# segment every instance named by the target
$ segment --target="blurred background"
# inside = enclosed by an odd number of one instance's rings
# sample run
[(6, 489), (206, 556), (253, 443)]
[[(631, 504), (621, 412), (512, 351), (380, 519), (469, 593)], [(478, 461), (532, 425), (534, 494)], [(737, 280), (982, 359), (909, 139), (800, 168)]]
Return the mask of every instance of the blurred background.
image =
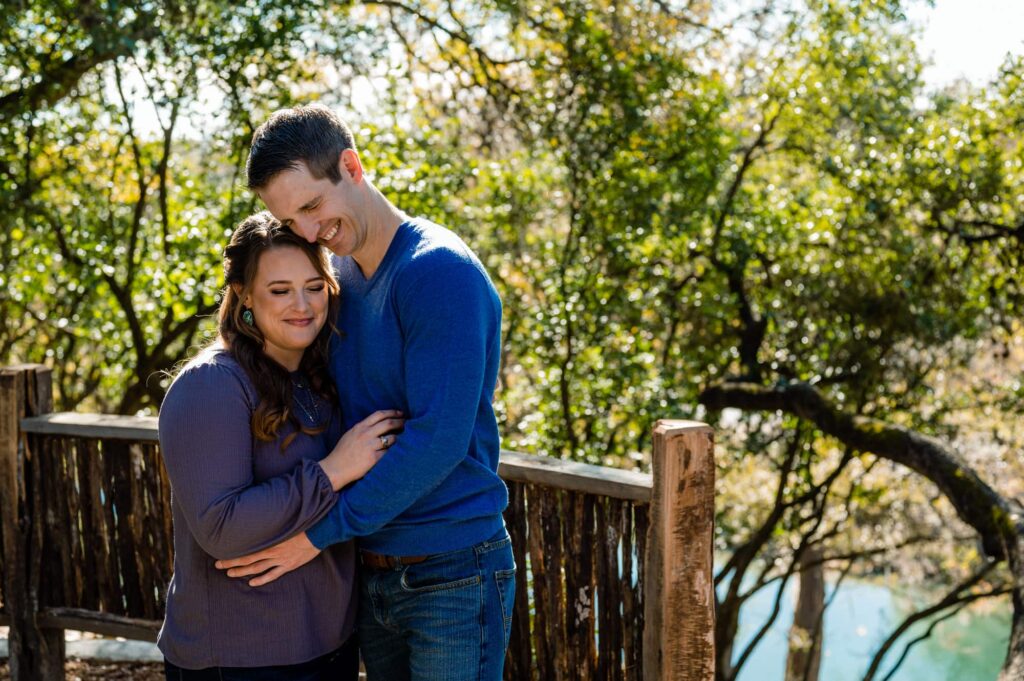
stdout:
[[(718, 674), (721, 681), (995, 680), (1010, 638), (1012, 570), (981, 529), (951, 504), (942, 471), (909, 470), (882, 437), (874, 448), (831, 428), (821, 414), (865, 417), (881, 436), (908, 432), (928, 436), (1012, 508), (1024, 501), (1024, 335), (1021, 316), (1024, 239), (1024, 5), (1017, 1), (898, 0), (447, 0), (178, 2), (15, 0), (0, 18), (0, 360), (53, 366), (56, 409), (155, 415), (175, 365), (210, 340), (221, 281), (221, 252), (235, 224), (263, 206), (244, 188), (244, 165), (252, 132), (274, 109), (310, 101), (325, 102), (350, 121), (373, 182), (401, 209), (448, 226), (470, 243), (488, 267), (504, 301), (504, 351), (497, 405), (506, 449), (647, 471), (653, 423), (660, 418), (704, 419), (718, 429)], [(806, 410), (806, 394), (823, 401), (825, 412)]]

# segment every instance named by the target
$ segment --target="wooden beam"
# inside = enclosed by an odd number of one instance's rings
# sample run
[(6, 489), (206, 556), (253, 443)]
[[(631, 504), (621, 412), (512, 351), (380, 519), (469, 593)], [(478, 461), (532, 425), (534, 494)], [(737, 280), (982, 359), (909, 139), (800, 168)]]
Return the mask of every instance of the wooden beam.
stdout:
[(499, 465), (499, 475), (505, 480), (531, 483), (614, 498), (644, 503), (649, 503), (651, 498), (652, 475), (563, 460), (540, 455), (528, 455), (502, 450)]
[(715, 674), (714, 634), (715, 624), (713, 580), (714, 487), (713, 430), (704, 423), (661, 420), (654, 429), (653, 467), (654, 483), (645, 568), (643, 658), (645, 681), (713, 681)]
[[(558, 459), (539, 455), (528, 455), (502, 450), (498, 472), (505, 480), (532, 483), (648, 504), (651, 497), (652, 475)], [(65, 412), (22, 419), (21, 426), (23, 432), (55, 436), (129, 440), (141, 442), (158, 442), (157, 417), (141, 416), (127, 416)]]
[(37, 619), (41, 588), (41, 568), (45, 521), (37, 465), (31, 455), (25, 435), (18, 427), (25, 416), (35, 416), (52, 410), (51, 371), (43, 365), (22, 365), (0, 369), (0, 516), (3, 522), (4, 578), (5, 609), (9, 617), (10, 632), (8, 642), (9, 663), (12, 681), (64, 681), (64, 631), (41, 626)]
[[(25, 556), (19, 526), (19, 514), (21, 492), (19, 462), (18, 403), (20, 399), (19, 376), (14, 370), (0, 370), (0, 521), (3, 525), (2, 535), (3, 543), (0, 549), (3, 553), (3, 591), (5, 595), (6, 626), (22, 619), (25, 606), (23, 594), (27, 593)], [(10, 664), (13, 668), (19, 662), (15, 655), (21, 644), (21, 633), (19, 627), (14, 627), (9, 635)]]
[(60, 412), (23, 419), (21, 423), (22, 430), (29, 433), (81, 437), (99, 439), (117, 439), (147, 442), (158, 442), (157, 417), (145, 416), (130, 416), (67, 412)]
[(74, 608), (46, 608), (39, 614), (39, 621), (42, 626), (90, 632), (106, 636), (117, 636), (135, 640), (155, 642), (161, 626), (161, 621), (138, 619)]

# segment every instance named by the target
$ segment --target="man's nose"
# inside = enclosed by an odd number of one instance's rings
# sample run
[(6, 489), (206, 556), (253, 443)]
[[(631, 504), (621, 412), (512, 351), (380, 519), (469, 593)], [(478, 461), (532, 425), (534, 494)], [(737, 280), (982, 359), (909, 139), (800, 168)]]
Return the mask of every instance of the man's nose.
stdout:
[(292, 228), (295, 233), (309, 242), (314, 243), (317, 241), (319, 229), (319, 223), (311, 217), (300, 217), (293, 223)]

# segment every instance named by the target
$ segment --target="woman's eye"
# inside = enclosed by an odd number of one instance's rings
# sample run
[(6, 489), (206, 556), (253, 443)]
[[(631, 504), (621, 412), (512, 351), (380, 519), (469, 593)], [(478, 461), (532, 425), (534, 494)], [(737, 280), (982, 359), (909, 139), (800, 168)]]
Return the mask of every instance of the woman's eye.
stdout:
[(312, 292), (319, 292), (324, 290), (325, 286), (325, 285), (322, 284), (309, 287), (308, 290)]
[(272, 289), (271, 292), (274, 295), (283, 295), (287, 293), (288, 293), (288, 289)]

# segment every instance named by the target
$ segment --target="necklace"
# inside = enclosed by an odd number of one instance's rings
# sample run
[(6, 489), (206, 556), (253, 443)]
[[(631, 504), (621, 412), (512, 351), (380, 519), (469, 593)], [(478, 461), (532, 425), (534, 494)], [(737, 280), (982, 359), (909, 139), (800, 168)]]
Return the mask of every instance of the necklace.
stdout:
[(308, 386), (302, 379), (295, 379), (293, 383), (294, 389), (294, 401), (305, 415), (309, 421), (309, 425), (313, 426), (318, 425), (320, 421), (318, 401)]

